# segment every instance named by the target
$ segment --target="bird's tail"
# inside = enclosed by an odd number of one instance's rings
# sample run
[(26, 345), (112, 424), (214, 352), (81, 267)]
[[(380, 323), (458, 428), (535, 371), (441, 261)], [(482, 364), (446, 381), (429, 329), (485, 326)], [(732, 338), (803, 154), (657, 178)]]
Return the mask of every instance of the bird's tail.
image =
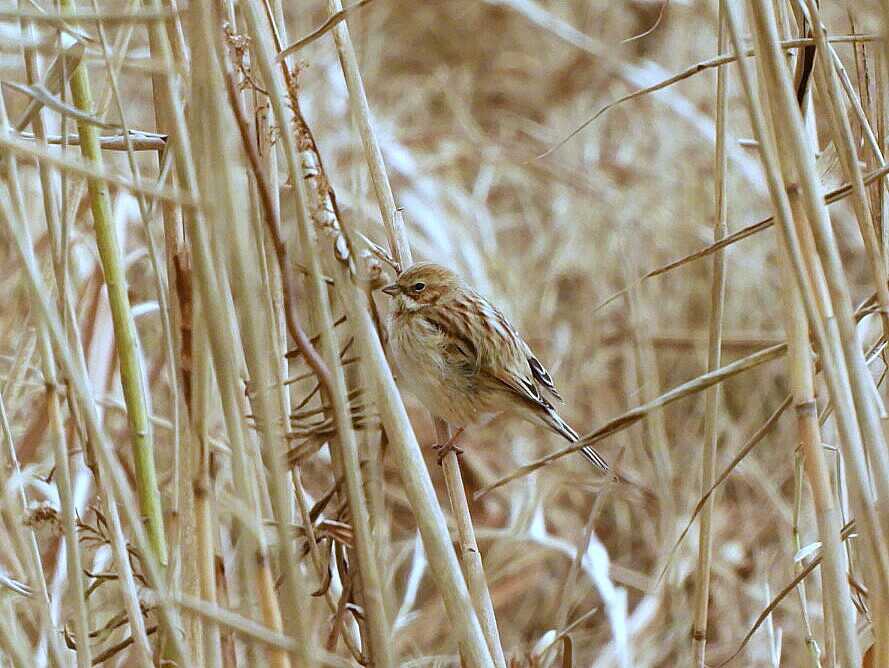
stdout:
[(588, 446), (584, 446), (579, 452), (591, 463), (605, 473), (608, 473), (610, 469), (607, 463), (601, 455), (594, 449)]
[[(602, 472), (607, 474), (615, 480), (638, 490), (647, 502), (658, 503), (659, 499), (656, 494), (646, 487), (616, 472), (612, 472), (607, 462), (596, 450), (589, 446), (584, 446), (579, 451), (592, 465)], [(536, 412), (534, 421), (538, 421), (573, 444), (580, 441), (580, 436), (565, 420), (561, 418), (550, 403), (544, 399), (543, 407), (546, 409)]]
[[(558, 414), (552, 406), (547, 402), (545, 406), (547, 410), (541, 412), (540, 416), (546, 426), (564, 438), (570, 443), (577, 443), (580, 439), (579, 434), (563, 419)], [(592, 464), (603, 472), (607, 474), (610, 470), (608, 465), (604, 458), (595, 450), (588, 446), (584, 446), (579, 452)]]

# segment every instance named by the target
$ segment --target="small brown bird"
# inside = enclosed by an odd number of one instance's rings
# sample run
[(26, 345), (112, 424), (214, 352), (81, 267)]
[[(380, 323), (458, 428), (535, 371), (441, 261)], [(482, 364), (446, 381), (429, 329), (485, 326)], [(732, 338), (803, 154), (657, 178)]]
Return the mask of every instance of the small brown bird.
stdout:
[[(390, 343), (393, 357), (405, 385), (432, 414), (460, 428), (450, 443), (441, 445), (448, 449), (466, 426), (492, 414), (508, 412), (553, 431), (572, 444), (579, 439), (577, 432), (560, 417), (544, 392), (554, 399), (561, 400), (550, 375), (525, 342), (499, 310), (471, 288), (454, 272), (440, 265), (425, 262), (415, 264), (400, 275), (396, 282), (383, 288), (384, 293), (395, 297), (395, 308), (390, 320)], [(579, 451), (602, 472), (610, 469), (604, 459), (589, 446)]]

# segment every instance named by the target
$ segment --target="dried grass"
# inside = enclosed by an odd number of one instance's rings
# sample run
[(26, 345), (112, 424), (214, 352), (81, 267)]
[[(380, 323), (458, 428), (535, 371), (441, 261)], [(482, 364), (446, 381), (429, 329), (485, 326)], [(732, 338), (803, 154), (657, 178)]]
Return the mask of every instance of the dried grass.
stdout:
[[(885, 189), (887, 8), (814, 2), (604, 3), (498, 0), (401, 5), (385, 0), (284, 5), (278, 2), (196, 3), (61, 2), (0, 5), (0, 230), (0, 432), (0, 541), (0, 665), (271, 665), (482, 666), (889, 665), (889, 531), (885, 393), (889, 216)], [(396, 392), (385, 356), (385, 302), (374, 290), (412, 256), (450, 264), (503, 307), (551, 371), (566, 401), (562, 412), (632, 485), (602, 479), (548, 435), (504, 417), (466, 431), (463, 457), (435, 465), (436, 430), (424, 409)], [(827, 31), (808, 29), (816, 10)], [(722, 105), (716, 71), (727, 81)]]

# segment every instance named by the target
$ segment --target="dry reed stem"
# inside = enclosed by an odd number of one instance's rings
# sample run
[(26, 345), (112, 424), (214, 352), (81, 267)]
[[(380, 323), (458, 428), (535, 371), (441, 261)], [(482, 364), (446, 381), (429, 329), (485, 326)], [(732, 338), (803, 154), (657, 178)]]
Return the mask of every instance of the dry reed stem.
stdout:
[[(254, 530), (245, 532), (248, 539), (255, 536), (256, 540), (243, 540), (238, 563), (247, 592), (259, 594), (265, 621), (273, 628), (280, 628), (281, 622), (266, 545), (259, 515), (259, 501), (264, 498), (264, 479), (257, 480), (252, 476), (247, 458), (243, 419), (244, 414), (238, 397), (239, 383), (232, 365), (235, 346), (229, 324), (228, 304), (223, 299), (211, 257), (204, 219), (195, 210), (185, 210), (183, 215), (192, 245), (197, 293), (210, 321), (221, 325), (209, 330), (209, 342), (222, 401), (224, 420), (232, 448), (236, 489), (243, 495), (252, 515)], [(168, 109), (173, 152), (179, 178), (187, 192), (198, 192), (198, 182), (191, 149), (191, 142), (181, 105), (174, 102)], [(285, 572), (288, 582), (286, 591), (291, 609), (298, 613), (289, 617), (299, 645), (298, 655), (301, 665), (310, 665), (306, 616), (299, 613), (303, 606), (296, 570), (288, 568)], [(170, 46), (165, 31), (153, 24), (153, 46), (169, 71), (174, 71)], [(172, 101), (178, 99), (175, 79), (169, 75), (163, 79), (165, 97)], [(274, 657), (280, 664), (286, 664), (287, 657), (277, 652)], [(250, 563), (247, 567), (245, 550), (251, 550)], [(196, 120), (196, 129), (206, 129)], [(280, 545), (281, 551), (287, 551), (287, 545)], [(201, 133), (196, 131), (194, 135), (200, 138)], [(154, 5), (159, 6), (159, 0), (154, 0)], [(214, 31), (211, 39), (218, 37)]]
[[(350, 414), (348, 392), (342, 367), (339, 362), (339, 349), (333, 324), (333, 319), (321, 275), (314, 237), (307, 227), (306, 202), (300, 188), (295, 188), (298, 198), (298, 218), (306, 223), (300, 227), (302, 245), (309, 258), (310, 281), (317, 325), (329, 335), (322, 337), (322, 346), (326, 359), (325, 371), (314, 365), (320, 382), (324, 388), (323, 395), (332, 406), (337, 437), (331, 445), (332, 455), (345, 479), (351, 521), (355, 537), (355, 548), (360, 576), (360, 597), (364, 607), (366, 624), (370, 635), (368, 660), (380, 666), (392, 666), (396, 661), (385, 607), (376, 549), (370, 524), (355, 434)], [(268, 86), (278, 80), (268, 50), (259, 47), (256, 52), (259, 67)], [(261, 34), (258, 14), (251, 5), (248, 22), (254, 34)], [(308, 358), (315, 354), (313, 346), (306, 340), (299, 345), (303, 355)], [(298, 172), (290, 171), (294, 183), (302, 183), (304, 176)], [(279, 122), (284, 124), (286, 117), (276, 109)], [(295, 162), (289, 155), (291, 168)]]
[[(199, 335), (193, 340), (191, 354), (195, 362), (191, 383), (192, 393), (188, 399), (190, 408), (190, 443), (193, 447), (193, 472), (192, 486), (196, 557), (195, 569), (198, 577), (198, 589), (201, 599), (210, 605), (219, 606), (216, 577), (216, 535), (219, 529), (216, 525), (213, 507), (215, 499), (214, 478), (211, 471), (210, 446), (208, 442), (209, 425), (207, 420), (210, 386), (210, 353), (203, 337)], [(222, 662), (220, 627), (211, 620), (201, 617), (199, 634), (202, 646), (201, 664), (214, 668), (221, 668)], [(194, 638), (193, 650), (197, 659), (197, 643)]]
[(526, 476), (542, 467), (568, 455), (577, 452), (584, 446), (591, 446), (606, 438), (631, 426), (652, 412), (683, 398), (693, 395), (736, 375), (778, 358), (786, 353), (786, 344), (780, 344), (762, 350), (708, 373), (703, 374), (662, 394), (652, 401), (629, 410), (618, 416), (609, 420), (596, 429), (583, 435), (577, 443), (540, 458), (483, 487), (476, 492), (475, 497), (477, 499), (510, 482)]
[[(371, 176), (391, 251), (396, 262), (404, 269), (411, 265), (411, 252), (403, 220), (398, 215), (395, 200), (386, 170), (381, 150), (373, 129), (371, 113), (350, 35), (347, 22), (342, 20), (332, 29), (341, 66), (348, 88), (353, 117), (363, 144), (366, 160)], [(344, 10), (340, 0), (328, 0), (328, 8), (333, 15)]]
[[(347, 22), (343, 21), (334, 27), (333, 31), (341, 66), (349, 92), (353, 115), (364, 149), (366, 162), (368, 166), (385, 228), (391, 254), (397, 266), (405, 269), (412, 264), (411, 250), (403, 220), (397, 209), (381, 151), (373, 129), (370, 109), (348, 28)], [(442, 461), (446, 485), (459, 537), (459, 556), (466, 573), (466, 581), (495, 665), (505, 668), (506, 663), (491, 599), (475, 537), (457, 455), (451, 451)], [(436, 432), (442, 444), (450, 437), (450, 428), (436, 421)], [(328, 5), (334, 16), (343, 10), (340, 0), (329, 0)]]
[[(712, 521), (716, 495), (710, 494), (702, 509), (700, 521), (698, 563), (695, 580), (694, 621), (692, 632), (692, 650), (694, 663), (701, 668), (705, 665), (712, 555)], [(725, 67), (717, 68), (715, 175), (715, 205), (714, 242), (718, 243), (726, 236), (728, 211), (726, 182), (727, 162), (726, 149), (727, 133), (727, 73)], [(723, 250), (714, 254), (710, 300), (709, 340), (707, 367), (709, 373), (721, 365), (723, 318), (725, 299), (725, 260)], [(705, 417), (702, 465), (702, 495), (712, 487), (716, 475), (719, 407), (719, 384), (705, 390)], [(722, 53), (728, 42), (724, 17), (726, 0), (720, 0), (717, 17), (718, 27), (718, 50)]]
[[(272, 241), (272, 252), (279, 271), (282, 297), (281, 305), (284, 328), (282, 334), (290, 333), (300, 353), (312, 370), (299, 379), (318, 378), (319, 385), (324, 385), (324, 396), (329, 397), (334, 393), (333, 378), (328, 366), (315, 348), (316, 341), (308, 338), (293, 312), (293, 300), (289, 286), (292, 280), (290, 269), (291, 262), (285, 245), (280, 236), (280, 224), (278, 218), (279, 203), (275, 202), (256, 148), (249, 134), (248, 124), (240, 103), (233, 79), (230, 73), (226, 78), (228, 97), (255, 182), (267, 232)], [(299, 470), (294, 467), (292, 474), (297, 509), (306, 531), (310, 556), (318, 578), (322, 582), (328, 577), (319, 551)], [(313, 291), (314, 320), (328, 322), (327, 326), (319, 327), (326, 331), (334, 331), (333, 323), (329, 322), (329, 308), (321, 309), (326, 303), (322, 280)], [(350, 625), (342, 625), (340, 632), (350, 652), (356, 660), (362, 658)], [(323, 593), (332, 614), (336, 611), (337, 605), (329, 585)], [(286, 390), (294, 379), (288, 379), (278, 384)], [(326, 320), (322, 311), (328, 312)], [(338, 445), (333, 451), (338, 454)], [(258, 235), (262, 236), (262, 230), (258, 230)]]
[[(226, 397), (226, 410), (230, 436), (234, 441), (234, 432), (244, 435), (236, 456), (238, 473), (251, 514), (250, 521), (258, 535), (247, 550), (258, 572), (258, 595), (264, 620), (269, 627), (279, 631), (283, 629), (283, 618), (275, 587), (270, 550), (261, 534), (262, 518), (270, 509), (279, 529), (277, 552), (281, 564), (298, 564), (293, 545), (284, 528), (291, 522), (291, 502), (288, 492), (283, 428), (286, 420), (282, 405), (273, 398), (273, 369), (277, 366), (269, 358), (280, 359), (269, 336), (273, 330), (256, 298), (261, 289), (254, 281), (258, 280), (257, 258), (249, 254), (248, 218), (241, 212), (228, 157), (236, 134), (231, 117), (223, 113), (226, 108), (223, 75), (220, 62), (221, 33), (213, 28), (219, 17), (208, 7), (199, 21), (202, 29), (192, 36), (192, 55), (195, 66), (203, 75), (193, 82), (195, 106), (208, 110), (210, 123), (196, 145), (205, 159), (200, 161), (198, 171), (208, 219), (228, 222), (226, 238), (236, 240), (228, 248), (230, 255), (211, 259), (212, 252), (205, 241), (193, 245), (198, 266), (212, 263), (222, 275), (216, 284), (220, 287), (226, 283), (225, 267), (229, 267), (231, 303), (219, 304), (218, 321), (220, 329), (239, 328), (250, 380), (249, 393), (262, 443), (257, 452), (246, 433), (241, 402), (237, 396), (240, 383), (230, 357), (224, 362), (215, 354), (218, 380)], [(311, 636), (307, 629), (308, 593), (300, 568), (284, 568), (284, 595), (296, 618), (288, 629), (302, 645), (296, 657), (300, 665), (307, 664), (311, 651)], [(289, 656), (279, 649), (268, 652), (271, 665), (285, 667), (291, 665)], [(202, 266), (198, 276), (198, 283), (206, 283), (210, 267)], [(230, 335), (220, 342), (229, 352), (237, 349)], [(255, 476), (261, 470), (269, 471), (268, 476)], [(201, 293), (204, 304), (213, 298)], [(198, 234), (205, 234), (202, 224)]]
[[(827, 469), (819, 427), (807, 318), (798, 293), (792, 288), (786, 295), (787, 326), (789, 349), (788, 362), (797, 419), (797, 428), (805, 462), (805, 469), (812, 489), (818, 527), (822, 542), (823, 565), (821, 575), (823, 591), (827, 593), (822, 599), (825, 651), (828, 666), (835, 665), (836, 647), (840, 645), (844, 659), (853, 661), (858, 651), (855, 635), (855, 614), (846, 577), (847, 562), (840, 536), (842, 521)], [(813, 27), (818, 45), (816, 72), (819, 93), (825, 94), (823, 62), (827, 45), (820, 22), (816, 22)], [(786, 276), (792, 281), (787, 256), (782, 253), (782, 264)], [(853, 176), (847, 168), (848, 180), (861, 179), (860, 168)], [(839, 102), (834, 89), (832, 98), (834, 104)], [(856, 206), (859, 216), (862, 211)]]
[(17, 624), (13, 624), (16, 620), (13, 616), (13, 611), (11, 607), (5, 605), (5, 609), (0, 613), (0, 642), (7, 656), (15, 668), (30, 668), (30, 648), (23, 648), (18, 641), (22, 633), (17, 632)]
[[(361, 591), (367, 623), (370, 629), (370, 654), (368, 658), (375, 666), (394, 666), (397, 659), (394, 651), (388, 619), (384, 604), (377, 549), (374, 543), (358, 452), (357, 438), (352, 425), (348, 403), (348, 391), (339, 354), (339, 346), (335, 333), (330, 307), (320, 280), (320, 271), (314, 271), (315, 302), (320, 311), (318, 324), (328, 333), (321, 341), (328, 368), (333, 369), (330, 386), (325, 393), (332, 403), (334, 421), (336, 426), (336, 437), (331, 446), (340, 462), (345, 480), (351, 520), (355, 535), (355, 542), (361, 579)], [(307, 249), (313, 258), (317, 255), (316, 246), (311, 241)], [(317, 261), (311, 260), (312, 264), (317, 265)]]
[(824, 272), (831, 303), (823, 305), (830, 308), (827, 332), (837, 351), (835, 361), (839, 366), (839, 382), (849, 385), (854, 406), (843, 406), (849, 418), (845, 446), (850, 447), (857, 512), (869, 536), (871, 574), (868, 579), (872, 584), (874, 597), (885, 597), (889, 591), (889, 553), (885, 536), (884, 518), (874, 509), (867, 483), (868, 476), (865, 450), (873, 466), (878, 493), (882, 497), (889, 497), (889, 457), (876, 408), (871, 384), (854, 328), (854, 320), (846, 282), (834, 236), (820, 190), (813, 154), (808, 144), (784, 64), (777, 48), (777, 32), (771, 10), (762, 0), (754, 0), (752, 4), (754, 24), (774, 118), (778, 130), (776, 135), (782, 155), (794, 162), (801, 192), (801, 199)]
[[(446, 526), (414, 435), (390, 372), (376, 331), (368, 313), (367, 297), (354, 282), (355, 278), (341, 261), (354, 262), (343, 236), (334, 236), (332, 251), (322, 255), (326, 271), (332, 276), (341, 301), (358, 339), (367, 375), (376, 391), (378, 405), (404, 485), (417, 519), (439, 589), (460, 638), (461, 646), (472, 665), (492, 665), (486, 644), (453, 549), (450, 543)], [(301, 144), (299, 154), (289, 131), (281, 134), (285, 156), (297, 199), (297, 217), (302, 241), (311, 241), (315, 233), (310, 226), (306, 176), (317, 182), (320, 166), (313, 145), (303, 136), (299, 137)], [(302, 131), (302, 118), (295, 117), (297, 100), (291, 100), (294, 109), (286, 109), (283, 101), (287, 99), (284, 84), (271, 66), (271, 59), (261, 38), (257, 43), (258, 64), (270, 93), (270, 99), (275, 115), (282, 126)], [(313, 202), (312, 216), (326, 216), (331, 209), (331, 202), (322, 200)], [(254, 34), (263, 35), (258, 22), (254, 16), (251, 21)], [(322, 191), (319, 196), (329, 198), (328, 191)], [(319, 231), (329, 235), (330, 230), (322, 227)], [(344, 221), (335, 220), (335, 225), (342, 225)]]
[[(3, 488), (12, 492), (17, 486), (17, 504), (7, 503), (0, 512), (4, 523), (9, 529), (7, 533), (10, 539), (9, 552), (13, 561), (18, 561), (28, 580), (34, 587), (23, 586), (21, 592), (37, 601), (37, 618), (29, 621), (38, 623), (42, 628), (40, 643), (45, 642), (49, 645), (50, 659), (53, 663), (60, 665), (63, 660), (61, 640), (58, 636), (58, 630), (53, 622), (51, 605), (42, 558), (40, 552), (34, 527), (27, 528), (21, 525), (19, 517), (27, 517), (30, 504), (25, 487), (20, 483), (16, 484), (15, 480), (22, 480), (22, 472), (16, 451), (14, 437), (2, 393), (0, 393), (0, 428), (6, 447), (2, 463), (3, 472), (0, 479)], [(19, 512), (13, 516), (12, 510)], [(13, 591), (19, 588), (13, 586)]]
[(54, 358), (45, 327), (41, 327), (39, 337), (43, 374), (46, 380), (48, 395), (48, 420), (52, 432), (51, 436), (62, 514), (62, 525), (64, 533), (67, 572), (69, 584), (73, 591), (74, 609), (74, 634), (77, 644), (76, 660), (79, 668), (86, 668), (91, 665), (92, 653), (89, 642), (89, 620), (82, 575), (83, 571), (80, 547), (75, 526), (76, 512), (72, 489), (71, 473), (66, 446), (59, 388)]
[[(819, 322), (809, 287), (807, 286), (799, 248), (794, 236), (787, 197), (781, 187), (781, 177), (772, 137), (767, 132), (765, 115), (759, 105), (753, 88), (751, 68), (745, 57), (738, 60), (741, 78), (747, 97), (751, 123), (763, 154), (763, 163), (775, 204), (777, 217), (782, 226), (782, 239), (785, 245), (785, 266), (792, 266), (797, 282), (797, 295), (801, 296), (822, 352), (822, 364), (826, 365), (825, 373), (831, 378), (837, 371), (831, 367), (830, 353), (824, 342), (824, 333)], [(838, 606), (833, 617), (838, 645), (842, 655), (853, 665), (857, 665), (860, 655), (855, 630), (855, 622), (848, 605), (848, 589), (844, 585), (843, 553), (837, 542), (831, 509), (833, 504), (828, 490), (821, 487), (818, 491), (829, 493), (818, 498), (819, 529), (829, 550), (831, 563), (827, 577), (834, 603)], [(808, 402), (813, 392), (807, 385), (812, 382), (808, 370), (809, 361), (804, 358), (808, 342), (807, 328), (800, 332), (802, 314), (797, 310), (790, 330), (794, 356), (794, 386), (798, 401)], [(811, 432), (813, 426), (806, 416), (800, 423), (801, 437), (807, 445), (807, 452), (820, 445), (820, 438)], [(731, 5), (728, 17), (735, 51), (741, 50), (741, 31), (736, 11)], [(817, 467), (819, 461), (814, 453), (809, 465)], [(847, 597), (844, 604), (843, 595)]]
[[(184, 249), (184, 235), (175, 207), (165, 202), (161, 207), (164, 249), (164, 272), (156, 262), (155, 273), (165, 275), (166, 294), (160, 297), (170, 367), (168, 371), (172, 393), (173, 496), (171, 510), (179, 520), (174, 527), (176, 533), (171, 556), (170, 584), (173, 595), (185, 590), (206, 596), (216, 604), (214, 518), (209, 506), (212, 495), (207, 448), (207, 426), (205, 416), (196, 416), (190, 410), (195, 406), (207, 406), (208, 379), (206, 367), (191, 366), (191, 361), (200, 358), (207, 362), (206, 344), (191, 338), (194, 295), (187, 253)], [(151, 88), (155, 129), (163, 133), (175, 125), (173, 106), (172, 64), (168, 59), (163, 70), (151, 75)], [(200, 628), (198, 621), (185, 630), (196, 660), (215, 666), (220, 663), (218, 628), (210, 625)], [(162, 42), (164, 32), (160, 25), (148, 28), (149, 54), (162, 63), (168, 55)], [(160, 134), (164, 144), (158, 151), (159, 181), (163, 181), (174, 160), (167, 134)], [(190, 529), (198, 536), (193, 545), (197, 553), (197, 560), (187, 558), (189, 547), (186, 540)], [(186, 175), (177, 173), (177, 184), (186, 185)], [(137, 143), (127, 136), (127, 142), (135, 151)], [(153, 0), (143, 0), (143, 5), (151, 7)], [(197, 378), (192, 378), (192, 370), (196, 371)]]
[[(33, 302), (37, 304), (52, 341), (54, 351), (73, 387), (93, 450), (98, 457), (101, 478), (111, 484), (105, 490), (105, 510), (111, 532), (111, 544), (120, 579), (124, 602), (131, 625), (131, 633), (136, 641), (137, 658), (146, 663), (151, 653), (145, 632), (144, 624), (118, 512), (118, 497), (130, 500), (129, 491), (117, 462), (101, 429), (85, 373), (72, 356), (62, 332), (62, 328), (51, 308), (37, 266), (28, 232), (21, 221), (16, 221), (6, 202), (0, 199), (0, 217), (15, 239), (17, 248), (26, 270)], [(171, 649), (177, 660), (183, 661), (187, 652), (174, 630), (178, 628), (178, 618), (166, 598), (162, 572), (154, 558), (151, 547), (137, 512), (132, 503), (123, 502), (120, 506), (123, 510), (142, 555), (142, 563), (149, 583), (160, 595), (159, 611), (166, 630), (172, 634)]]
[[(506, 661), (501, 643), (497, 622), (480, 552), (476, 538), (458, 459), (457, 454), (451, 451), (446, 454), (441, 463), (457, 535), (457, 553), (463, 567), (466, 583), (495, 665), (502, 668), (506, 667)], [(450, 426), (444, 420), (434, 419), (437, 443), (444, 444), (448, 442), (452, 435)]]
[(24, 160), (40, 162), (45, 165), (74, 176), (84, 177), (92, 181), (104, 183), (123, 189), (129, 192), (141, 194), (153, 200), (159, 200), (185, 207), (192, 207), (194, 203), (190, 196), (177, 190), (170, 191), (149, 186), (138, 186), (130, 180), (112, 173), (101, 167), (84, 163), (83, 161), (60, 157), (55, 153), (35, 146), (32, 142), (20, 140), (10, 136), (0, 138), (0, 146)]
[(817, 46), (817, 55), (815, 72), (820, 98), (827, 98), (828, 116), (835, 146), (846, 178), (852, 187), (852, 202), (865, 248), (880, 308), (879, 312), (885, 334), (889, 334), (889, 287), (886, 270), (881, 252), (859, 161), (849, 118), (846, 111), (834, 62), (821, 16), (814, 2), (805, 0)]
[[(403, 219), (397, 210), (380, 148), (372, 126), (371, 114), (347, 23), (344, 21), (334, 28), (334, 36), (341, 65), (349, 92), (353, 115), (364, 148), (366, 161), (372, 178), (392, 257), (398, 267), (405, 269), (412, 264), (411, 251)], [(459, 537), (459, 555), (466, 575), (466, 582), (495, 665), (505, 668), (506, 663), (492, 602), (475, 536), (458, 459), (455, 453), (449, 451), (442, 462), (447, 490)], [(439, 443), (445, 443), (450, 437), (450, 427), (435, 420)], [(328, 0), (329, 9), (335, 14), (343, 11), (340, 0)]]
[[(111, 136), (97, 136), (98, 145), (104, 150), (119, 151), (160, 151), (166, 147), (167, 139), (163, 136), (152, 136), (133, 131), (126, 134)], [(49, 145), (60, 145), (64, 143), (68, 145), (80, 145), (80, 137), (76, 134), (70, 134), (65, 136), (57, 135), (47, 135), (43, 140)], [(25, 133), (18, 133), (22, 138), (37, 138)]]
[(148, 10), (130, 10), (123, 12), (108, 11), (102, 12), (79, 11), (73, 8), (72, 10), (57, 14), (41, 11), (36, 12), (0, 10), (0, 20), (22, 20), (36, 24), (44, 24), (65, 29), (69, 23), (95, 23), (100, 22), (111, 25), (120, 24), (141, 24), (155, 22), (165, 22), (174, 16), (167, 10), (156, 11)]
[[(53, 359), (41, 326), (36, 337), (40, 342), (41, 364), (47, 388), (46, 408), (51, 427), (56, 463), (61, 466), (59, 487), (67, 549), (66, 553), (72, 564), (68, 572), (73, 581), (75, 604), (75, 629), (78, 642), (88, 643), (88, 632), (79, 549), (75, 535), (73, 505), (70, 492), (70, 474), (64, 452), (63, 436), (59, 416), (60, 406)], [(60, 639), (53, 618), (43, 563), (33, 527), (29, 532), (29, 555), (22, 545), (14, 545), (14, 551), (22, 556), (28, 573), (29, 581), (38, 585), (39, 614), (41, 624), (45, 627), (51, 660), (58, 665), (63, 661)], [(11, 491), (13, 486), (11, 477), (18, 479), (18, 495), (21, 517), (27, 517), (29, 508), (11, 426), (7, 415), (3, 395), (16, 388), (13, 381), (17, 375), (11, 373), (0, 394), (0, 413), (3, 435), (9, 449), (4, 462), (3, 488)], [(7, 157), (8, 192), (19, 220), (24, 218), (24, 202), (16, 159), (12, 156)], [(15, 543), (23, 542), (21, 535), (25, 527), (18, 527), (20, 519), (11, 519), (5, 506), (2, 513)], [(9, 131), (9, 120), (4, 99), (0, 98), (0, 134), (7, 135)], [(78, 657), (81, 667), (89, 664)], [(42, 130), (39, 121), (34, 128)], [(84, 656), (90, 656), (88, 647)], [(33, 353), (33, 345), (27, 348)]]

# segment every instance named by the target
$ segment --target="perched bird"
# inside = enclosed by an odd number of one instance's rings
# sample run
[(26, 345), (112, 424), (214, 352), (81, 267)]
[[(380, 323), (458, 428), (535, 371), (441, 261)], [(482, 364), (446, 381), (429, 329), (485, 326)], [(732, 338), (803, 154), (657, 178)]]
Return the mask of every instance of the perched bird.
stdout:
[[(547, 396), (561, 400), (550, 375), (525, 342), (500, 311), (470, 287), (454, 272), (440, 265), (424, 262), (415, 264), (400, 274), (394, 283), (383, 288), (383, 292), (395, 298), (395, 305), (390, 322), (390, 347), (402, 381), (432, 414), (460, 428), (450, 443), (438, 445), (446, 450), (455, 449), (454, 442), (464, 427), (492, 414), (507, 412), (547, 428), (573, 444), (580, 439), (577, 432), (561, 418)], [(580, 452), (601, 471), (608, 472), (608, 464), (594, 449), (585, 446)]]

